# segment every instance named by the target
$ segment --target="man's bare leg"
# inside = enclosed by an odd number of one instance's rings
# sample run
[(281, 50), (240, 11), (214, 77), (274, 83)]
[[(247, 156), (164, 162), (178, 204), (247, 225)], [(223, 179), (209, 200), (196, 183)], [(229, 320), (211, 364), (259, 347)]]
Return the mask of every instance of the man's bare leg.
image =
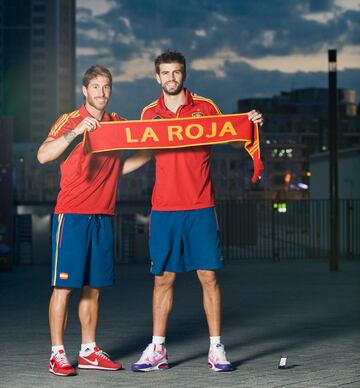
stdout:
[(220, 287), (217, 280), (216, 272), (208, 270), (198, 270), (197, 273), (199, 279), (202, 286), (203, 294), (203, 303), (208, 325), (209, 331), (210, 336), (220, 336), (221, 324), (221, 298)]
[(66, 325), (67, 317), (68, 305), (69, 299), (72, 289), (66, 288), (62, 288), (54, 287), (50, 300), (49, 307), (49, 319), (51, 339), (52, 346), (61, 345), (63, 344), (63, 338)]
[(221, 342), (220, 332), (221, 330), (221, 298), (220, 287), (217, 280), (216, 272), (209, 270), (198, 270), (197, 273), (203, 289), (203, 301), (209, 329), (210, 337), (210, 345), (208, 359), (208, 367), (217, 372), (232, 371), (234, 366), (227, 360), (224, 346)]
[(88, 286), (84, 286), (82, 290), (79, 305), (78, 311), (79, 317), (81, 323), (82, 337), (82, 342), (83, 344), (95, 342), (96, 335), (96, 331), (98, 319), (99, 304), (100, 288), (93, 288)]
[(176, 278), (176, 274), (171, 272), (165, 272), (161, 275), (156, 275), (154, 280), (153, 301), (153, 335), (165, 337), (166, 333), (169, 315), (171, 311), (173, 303), (173, 285)]

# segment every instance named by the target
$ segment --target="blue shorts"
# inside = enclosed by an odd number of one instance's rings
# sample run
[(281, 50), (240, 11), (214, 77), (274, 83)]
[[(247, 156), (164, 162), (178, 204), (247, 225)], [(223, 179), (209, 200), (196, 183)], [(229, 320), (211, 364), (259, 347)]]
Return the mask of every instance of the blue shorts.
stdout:
[(114, 250), (113, 235), (112, 216), (104, 215), (68, 214), (54, 214), (52, 229), (52, 286), (61, 287), (80, 288), (86, 285), (93, 287), (101, 287), (113, 285), (114, 280)]
[(149, 234), (150, 232), (149, 244), (151, 263), (151, 271), (154, 275), (158, 275), (165, 271), (170, 272), (181, 272), (197, 270), (215, 270), (223, 267), (223, 260), (220, 245), (219, 231), (215, 208), (205, 208), (201, 209), (180, 211), (151, 211)]

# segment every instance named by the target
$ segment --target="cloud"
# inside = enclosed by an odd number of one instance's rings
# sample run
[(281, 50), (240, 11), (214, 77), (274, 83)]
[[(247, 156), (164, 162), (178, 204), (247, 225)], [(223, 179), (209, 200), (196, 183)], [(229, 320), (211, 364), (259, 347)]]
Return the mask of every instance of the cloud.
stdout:
[(342, 10), (344, 11), (349, 10), (355, 10), (359, 11), (360, 9), (360, 2), (357, 0), (335, 0), (334, 3), (334, 4)]
[[(114, 5), (114, 1), (112, 0), (100, 0), (102, 1), (96, 0), (86, 0), (86, 2), (82, 1), (79, 1), (79, 4), (83, 4), (84, 10), (86, 11), (91, 9), (91, 13), (95, 16), (99, 16), (103, 14), (105, 14), (111, 10)], [(79, 9), (82, 6), (80, 5)]]
[[(184, 51), (191, 57), (210, 55), (220, 47), (228, 46), (231, 50), (249, 58), (259, 58), (265, 56), (316, 53), (324, 47), (341, 47), (351, 44), (359, 44), (358, 30), (360, 13), (359, 7), (352, 8), (344, 6), (345, 2), (299, 0), (295, 3), (287, 1), (257, 1), (243, 0), (239, 2), (224, 0), (220, 4), (209, 0), (203, 2), (200, 8), (197, 0), (185, 0), (181, 5), (163, 0), (148, 2), (136, 0), (126, 0), (114, 2), (112, 8), (95, 18), (92, 11), (85, 14), (86, 0), (79, 0), (78, 4), (82, 5), (82, 17), (79, 16), (79, 45), (86, 37), (87, 31), (91, 29), (90, 23), (113, 48), (114, 55), (124, 58), (121, 48), (114, 47), (116, 42), (131, 44), (133, 52), (139, 52), (144, 47), (157, 45), (156, 42), (167, 40), (173, 48)], [(159, 45), (164, 49), (169, 47)]]
[[(238, 99), (253, 97), (270, 97), (284, 91), (308, 87), (327, 87), (328, 77), (327, 72), (299, 72), (288, 74), (277, 71), (258, 70), (245, 63), (227, 63), (224, 68), (229, 77), (223, 78), (216, 78), (212, 72), (193, 70), (189, 71), (186, 85), (190, 90), (214, 100), (224, 113), (231, 113), (236, 112)], [(161, 90), (154, 78), (136, 79), (132, 82), (115, 82), (109, 110), (116, 111), (128, 119), (139, 119), (142, 108), (159, 97)], [(338, 73), (338, 87), (360, 90), (360, 69), (346, 69)], [(78, 104), (82, 102), (79, 87)]]
[(76, 52), (77, 57), (81, 56), (85, 57), (89, 57), (98, 58), (107, 55), (109, 55), (109, 49), (107, 48), (98, 49), (91, 47), (77, 47)]
[[(246, 63), (256, 69), (263, 70), (275, 70), (286, 73), (324, 71), (327, 71), (328, 63), (327, 47), (323, 47), (323, 49), (317, 53), (313, 54), (294, 54), (278, 56), (265, 56), (261, 58), (249, 58), (241, 56), (228, 48), (223, 48), (216, 52), (212, 55), (207, 57), (197, 58), (191, 62), (191, 68), (200, 71), (212, 71), (216, 77), (223, 78), (227, 76), (226, 67), (227, 63), (233, 64)], [(338, 52), (338, 70), (342, 70), (348, 68), (355, 68), (359, 67), (360, 61), (360, 46), (346, 46)]]
[[(360, 0), (299, 0), (295, 2), (283, 0), (245, 0), (239, 1), (223, 0), (219, 2), (203, 0), (200, 8), (198, 0), (185, 0), (180, 3), (158, 0), (148, 2), (139, 0), (97, 1), (77, 0), (77, 68), (79, 81), (83, 71), (93, 63), (99, 63), (110, 68), (114, 75), (114, 101), (133, 117), (138, 109), (138, 102), (145, 104), (156, 97), (159, 90), (153, 78), (153, 61), (159, 53), (169, 48), (184, 52), (190, 68), (188, 85), (222, 102), (226, 111), (235, 110), (235, 100), (241, 96), (245, 97), (267, 95), (303, 85), (326, 86), (327, 50), (335, 47), (338, 51), (339, 80), (344, 79), (350, 87), (348, 74), (359, 77), (360, 57)], [(359, 78), (355, 78), (352, 83), (359, 91)], [(124, 96), (124, 90), (130, 90)]]
[(149, 78), (154, 79), (154, 65), (149, 53), (145, 52), (141, 57), (136, 57), (122, 62), (118, 64), (117, 73), (115, 70), (114, 81), (117, 82), (131, 82), (140, 79)]
[(206, 30), (202, 29), (197, 29), (199, 30), (195, 30), (194, 32), (196, 36), (202, 37), (206, 37), (207, 35), (207, 34)]

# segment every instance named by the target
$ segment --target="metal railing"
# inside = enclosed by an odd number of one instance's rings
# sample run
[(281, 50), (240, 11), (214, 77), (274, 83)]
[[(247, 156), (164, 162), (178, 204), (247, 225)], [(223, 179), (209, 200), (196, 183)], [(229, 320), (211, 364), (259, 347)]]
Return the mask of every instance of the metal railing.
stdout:
[[(219, 201), (217, 205), (224, 257), (231, 260), (244, 259), (290, 259), (327, 258), (330, 254), (330, 233), (329, 200), (296, 200), (284, 201), (262, 200), (241, 200), (239, 201)], [(339, 200), (339, 225), (340, 257), (360, 257), (360, 200)]]
[[(328, 200), (294, 200), (284, 201), (262, 200), (219, 200), (217, 204), (217, 208), (223, 255), (226, 260), (234, 261), (245, 259), (266, 259), (271, 260), (329, 258), (330, 253), (330, 224)], [(139, 202), (118, 203), (118, 213), (114, 219), (116, 262), (143, 263), (149, 262), (147, 243), (148, 239), (148, 217), (150, 204)], [(18, 204), (15, 226), (15, 241), (16, 263), (49, 263), (51, 250), (50, 239), (51, 232), (49, 206), (37, 204), (36, 206), (28, 206), (20, 212)], [(360, 258), (360, 199), (339, 200), (339, 242), (340, 258)]]

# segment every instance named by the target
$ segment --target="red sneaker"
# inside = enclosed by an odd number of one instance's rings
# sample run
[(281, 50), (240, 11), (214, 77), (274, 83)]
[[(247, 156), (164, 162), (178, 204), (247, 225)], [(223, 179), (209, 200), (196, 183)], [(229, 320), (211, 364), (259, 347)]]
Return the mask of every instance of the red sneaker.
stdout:
[(101, 350), (96, 346), (93, 352), (86, 356), (80, 356), (79, 354), (78, 361), (78, 368), (83, 369), (89, 369), (110, 370), (118, 370), (122, 368), (122, 364), (118, 362), (114, 361), (110, 359), (109, 355)]
[(77, 374), (76, 371), (69, 362), (66, 356), (65, 351), (61, 349), (50, 358), (49, 365), (49, 372), (53, 373), (53, 374), (61, 376), (72, 376)]

